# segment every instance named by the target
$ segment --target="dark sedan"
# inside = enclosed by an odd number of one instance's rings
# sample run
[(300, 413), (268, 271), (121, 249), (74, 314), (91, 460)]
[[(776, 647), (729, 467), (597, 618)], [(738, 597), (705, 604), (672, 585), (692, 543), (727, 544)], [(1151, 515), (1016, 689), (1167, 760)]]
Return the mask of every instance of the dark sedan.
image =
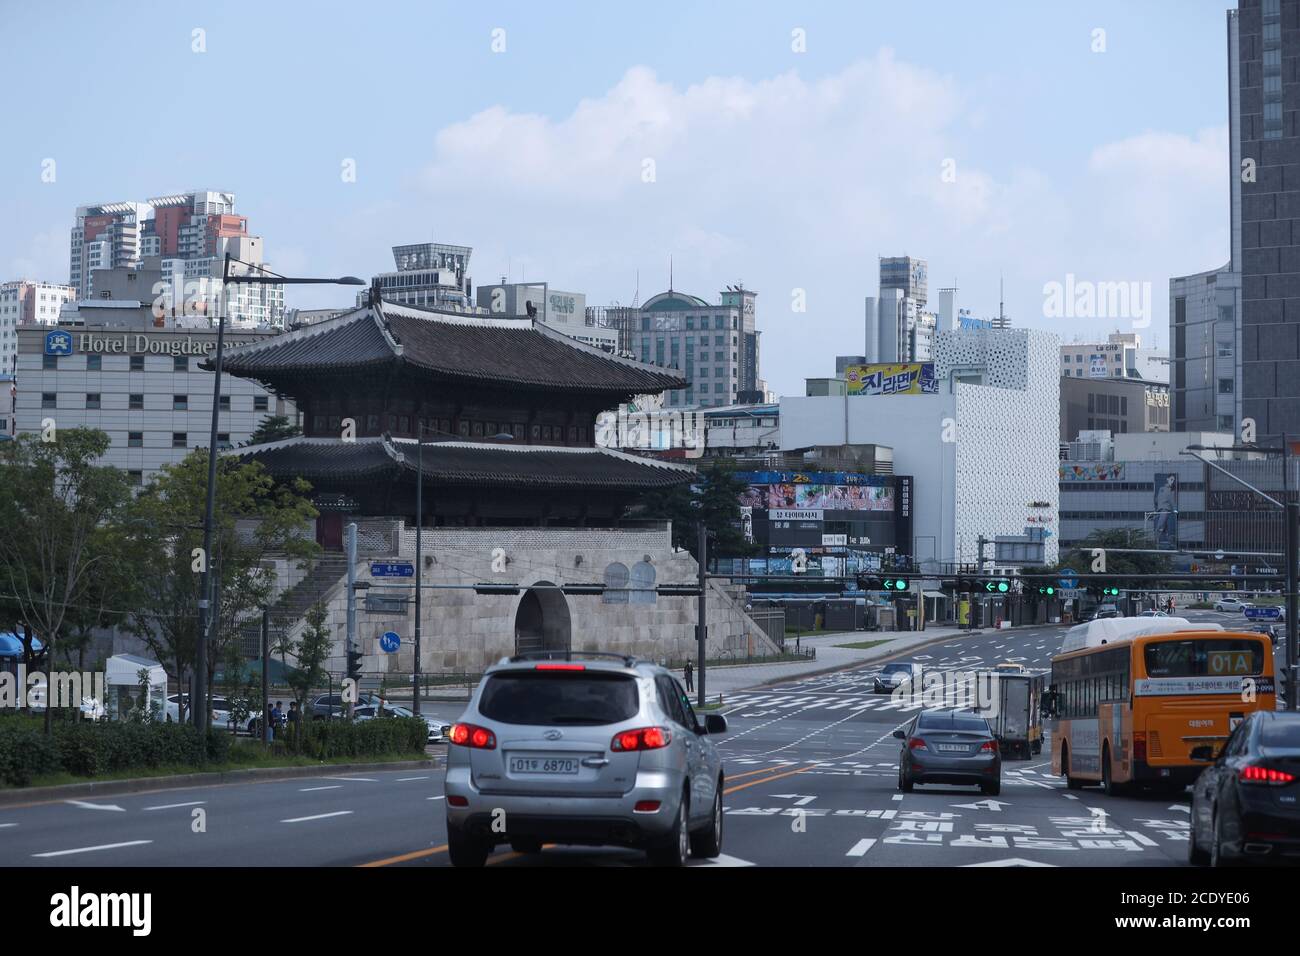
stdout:
[(984, 717), (970, 711), (950, 709), (920, 712), (905, 728), (894, 732), (894, 737), (903, 741), (900, 753), (898, 787), (903, 793), (912, 792), (914, 785), (936, 783), (978, 785), (985, 795), (999, 795), (1001, 759), (998, 742)]
[(1224, 866), (1244, 861), (1300, 863), (1300, 714), (1259, 710), (1237, 725), (1216, 759), (1209, 744), (1192, 749), (1192, 759), (1213, 760), (1193, 785), (1188, 860), (1199, 865)]

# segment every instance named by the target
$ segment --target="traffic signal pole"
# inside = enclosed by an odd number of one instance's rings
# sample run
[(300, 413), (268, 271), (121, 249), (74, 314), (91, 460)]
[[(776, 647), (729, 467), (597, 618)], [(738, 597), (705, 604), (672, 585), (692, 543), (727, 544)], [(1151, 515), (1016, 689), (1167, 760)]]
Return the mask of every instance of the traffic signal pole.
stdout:
[[(357, 614), (356, 603), (356, 585), (357, 538), (358, 530), (355, 522), (350, 522), (345, 529), (345, 543), (347, 562), (347, 595), (345, 657), (347, 676), (352, 677), (351, 668), (356, 642)], [(347, 715), (350, 720), (354, 714), (354, 701), (350, 700), (347, 703)]]

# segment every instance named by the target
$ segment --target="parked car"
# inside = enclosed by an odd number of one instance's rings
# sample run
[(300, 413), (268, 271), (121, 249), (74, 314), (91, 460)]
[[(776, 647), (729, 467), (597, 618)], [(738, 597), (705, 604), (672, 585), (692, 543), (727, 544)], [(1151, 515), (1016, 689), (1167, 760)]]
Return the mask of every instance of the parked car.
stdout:
[(566, 654), (563, 661), (543, 652), (506, 658), (487, 670), (462, 717), (451, 728), (445, 781), (447, 845), (454, 866), (482, 866), (497, 843), (506, 842), (518, 853), (538, 853), (544, 843), (626, 846), (645, 850), (653, 865), (683, 866), (689, 856), (716, 858), (722, 851), (724, 766), (711, 737), (727, 730), (725, 717), (712, 713), (700, 721), (678, 680), (663, 667), (631, 657), (593, 652)]
[(1215, 601), (1213, 606), (1215, 611), (1232, 612), (1240, 611), (1244, 613), (1244, 609), (1247, 605), (1237, 597), (1224, 597)]
[(890, 693), (906, 682), (913, 682), (919, 679), (922, 668), (921, 664), (913, 662), (892, 662), (884, 665), (880, 673), (874, 677), (874, 693)]
[[(333, 717), (346, 713), (347, 705), (341, 694), (324, 694), (317, 696), (306, 708), (313, 717)], [(359, 694), (355, 703), (359, 706), (379, 705), (382, 699), (377, 696), (370, 694)]]
[[(230, 731), (233, 727), (233, 716), (229, 699), (221, 696), (213, 696), (212, 703), (211, 727)], [(179, 721), (179, 703), (183, 696), (186, 703), (186, 722), (192, 721), (192, 714), (188, 707), (189, 694), (168, 696), (163, 719), (170, 715), (172, 721)], [(262, 712), (258, 710), (248, 715), (242, 728), (252, 736), (258, 736), (257, 727)]]
[(1098, 619), (1119, 618), (1123, 616), (1118, 606), (1112, 603), (1102, 604), (1097, 606), (1093, 619)]
[[(381, 708), (373, 704), (355, 707), (353, 713), (354, 720), (370, 720), (379, 717), (415, 717), (414, 712), (405, 706), (386, 704)], [(424, 720), (428, 727), (427, 744), (445, 742), (444, 725), (438, 719), (421, 713), (420, 717)]]
[(910, 794), (916, 784), (940, 783), (978, 785), (985, 795), (999, 795), (1001, 759), (999, 743), (985, 718), (969, 710), (946, 709), (922, 712), (912, 719), (905, 729), (896, 730), (892, 736), (902, 740), (899, 762), (898, 790)]
[(1238, 725), (1216, 758), (1211, 744), (1193, 748), (1192, 759), (1212, 761), (1193, 784), (1188, 854), (1192, 864), (1219, 866), (1252, 860), (1300, 864), (1300, 714), (1280, 711), (1256, 711)]

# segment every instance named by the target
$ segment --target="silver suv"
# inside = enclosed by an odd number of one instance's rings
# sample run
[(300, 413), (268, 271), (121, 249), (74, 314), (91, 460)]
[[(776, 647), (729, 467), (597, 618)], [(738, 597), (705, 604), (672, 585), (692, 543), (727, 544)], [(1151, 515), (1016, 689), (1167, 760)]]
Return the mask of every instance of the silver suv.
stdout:
[(721, 854), (724, 774), (721, 760), (709, 736), (726, 732), (725, 717), (709, 714), (701, 724), (680, 684), (665, 668), (630, 657), (592, 652), (541, 652), (505, 658), (487, 670), (463, 716), (450, 730), (445, 787), (449, 856), (454, 866), (481, 866), (498, 843), (508, 842), (516, 852), (537, 853), (546, 842), (643, 848), (655, 865), (682, 866), (690, 855), (711, 858)]

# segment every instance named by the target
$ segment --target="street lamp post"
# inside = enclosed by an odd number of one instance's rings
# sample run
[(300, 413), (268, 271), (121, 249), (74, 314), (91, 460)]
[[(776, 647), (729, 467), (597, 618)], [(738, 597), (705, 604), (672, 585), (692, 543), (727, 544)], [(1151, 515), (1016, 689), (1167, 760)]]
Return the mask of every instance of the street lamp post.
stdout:
[(237, 278), (240, 284), (320, 284), (365, 285), (364, 281), (356, 277), (322, 278), (285, 277), (271, 273), (262, 266), (236, 260), (227, 252), (223, 261), (221, 296), (218, 311), (218, 325), (214, 364), (213, 397), (209, 441), (209, 454), (202, 550), (203, 567), (198, 608), (198, 638), (196, 647), (194, 693), (191, 707), (195, 726), (202, 733), (208, 726), (207, 688), (207, 645), (215, 612), (216, 595), (212, 591), (211, 564), (212, 537), (214, 529), (219, 417), (224, 346), (224, 333), (231, 262), (239, 262), (261, 270), (262, 274)]

